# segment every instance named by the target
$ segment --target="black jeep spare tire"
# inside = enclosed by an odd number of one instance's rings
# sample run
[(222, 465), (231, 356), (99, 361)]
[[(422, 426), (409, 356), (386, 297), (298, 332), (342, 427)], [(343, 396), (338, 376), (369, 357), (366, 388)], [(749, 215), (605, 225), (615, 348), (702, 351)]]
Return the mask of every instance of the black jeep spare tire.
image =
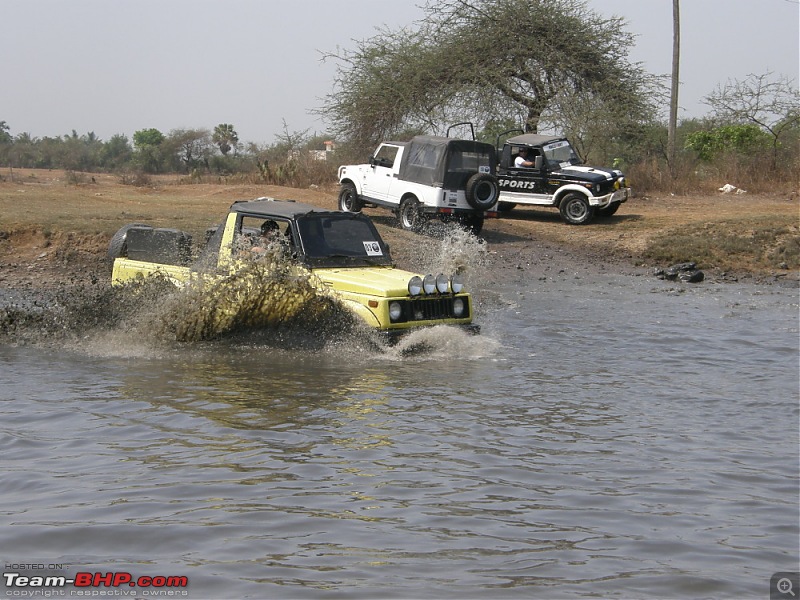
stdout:
[(127, 256), (127, 235), (130, 229), (135, 228), (147, 228), (152, 229), (152, 226), (136, 223), (132, 223), (124, 226), (115, 233), (110, 240), (107, 255), (111, 261), (121, 257)]
[(496, 178), (489, 174), (485, 173), (476, 173), (468, 179), (465, 189), (466, 199), (469, 205), (478, 210), (488, 210), (496, 203), (499, 195), (499, 188)]

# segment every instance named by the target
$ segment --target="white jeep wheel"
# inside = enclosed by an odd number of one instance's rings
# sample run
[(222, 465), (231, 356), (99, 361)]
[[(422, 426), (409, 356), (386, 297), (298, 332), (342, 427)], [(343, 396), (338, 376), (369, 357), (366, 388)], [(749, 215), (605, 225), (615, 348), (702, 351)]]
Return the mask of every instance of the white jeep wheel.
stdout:
[(418, 200), (414, 196), (409, 196), (401, 201), (397, 214), (400, 225), (402, 229), (409, 231), (419, 232), (424, 218), (420, 208)]
[(357, 213), (361, 211), (363, 207), (363, 203), (358, 196), (355, 186), (351, 182), (347, 182), (342, 185), (338, 199), (339, 209), (344, 212), (348, 212)]

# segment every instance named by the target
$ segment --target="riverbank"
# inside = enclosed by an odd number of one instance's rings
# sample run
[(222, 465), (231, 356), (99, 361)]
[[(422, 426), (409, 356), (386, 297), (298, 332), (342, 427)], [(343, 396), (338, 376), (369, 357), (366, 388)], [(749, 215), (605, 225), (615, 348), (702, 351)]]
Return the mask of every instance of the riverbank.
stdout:
[[(721, 194), (708, 196), (636, 196), (623, 205), (615, 216), (583, 226), (564, 225), (554, 209), (517, 208), (498, 219), (487, 220), (481, 237), (485, 240), (485, 271), (493, 280), (513, 283), (517, 279), (579, 277), (608, 272), (652, 275), (654, 270), (678, 262), (694, 261), (706, 274), (706, 281), (774, 283), (797, 286), (800, 269), (800, 213), (797, 194)], [(57, 171), (15, 170), (13, 178), (4, 175), (0, 185), (0, 288), (44, 288), (57, 284), (107, 280), (109, 267), (104, 255), (110, 235), (125, 223), (138, 222), (187, 230), (200, 240), (207, 226), (219, 222), (233, 201), (264, 196), (293, 199), (335, 210), (337, 188), (298, 189), (230, 182), (188, 183), (176, 176), (162, 176), (146, 187), (125, 186), (117, 175), (74, 175)], [(437, 236), (422, 236), (397, 229), (394, 217), (384, 209), (366, 209), (390, 244), (398, 265), (418, 269), (420, 249)]]

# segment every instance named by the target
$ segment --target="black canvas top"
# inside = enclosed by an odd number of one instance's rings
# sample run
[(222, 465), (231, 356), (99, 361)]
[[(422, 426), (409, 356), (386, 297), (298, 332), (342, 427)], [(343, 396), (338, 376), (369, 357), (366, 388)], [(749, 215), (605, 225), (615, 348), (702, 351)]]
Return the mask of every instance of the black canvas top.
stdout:
[(523, 134), (506, 139), (506, 143), (516, 145), (535, 146), (544, 145), (551, 142), (564, 139), (562, 136), (550, 136), (535, 134)]
[[(487, 165), (494, 174), (496, 166), (496, 156), (494, 147), (490, 144), (469, 140), (463, 140), (433, 136), (415, 136), (407, 145), (399, 172), (400, 179), (437, 187), (443, 186), (448, 172), (478, 172), (478, 161), (476, 155), (486, 157)], [(455, 164), (454, 160), (462, 161), (471, 157), (474, 164)]]

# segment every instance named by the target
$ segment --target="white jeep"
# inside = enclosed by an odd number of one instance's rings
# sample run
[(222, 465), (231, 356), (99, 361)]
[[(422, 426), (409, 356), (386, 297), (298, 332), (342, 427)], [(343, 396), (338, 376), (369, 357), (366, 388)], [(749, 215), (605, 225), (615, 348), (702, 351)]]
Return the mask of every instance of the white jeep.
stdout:
[(485, 217), (497, 217), (496, 208), (499, 192), (496, 176), (496, 152), (491, 144), (474, 141), (432, 136), (417, 136), (408, 142), (382, 142), (367, 164), (341, 166), (337, 174), (340, 184), (339, 209), (349, 212), (360, 212), (363, 207), (385, 207), (394, 211), (403, 230), (419, 231), (426, 218), (436, 216), (443, 220), (455, 220), (476, 234), (480, 233)]

